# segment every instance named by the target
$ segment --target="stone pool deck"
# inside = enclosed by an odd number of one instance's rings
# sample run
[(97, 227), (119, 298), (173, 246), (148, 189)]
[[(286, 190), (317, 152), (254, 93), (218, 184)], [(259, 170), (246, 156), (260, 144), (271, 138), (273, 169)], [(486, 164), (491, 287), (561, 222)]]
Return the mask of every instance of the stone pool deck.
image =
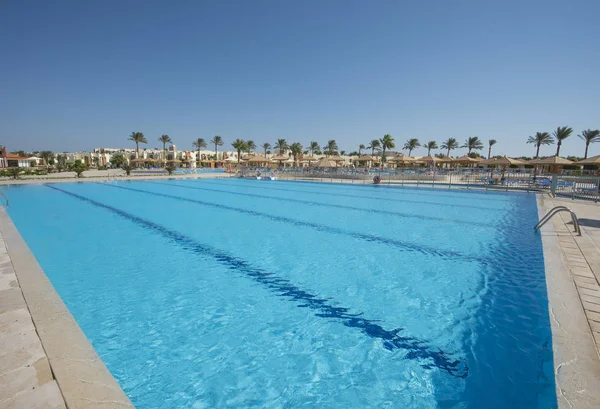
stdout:
[(539, 195), (539, 212), (540, 218), (555, 206), (561, 205), (569, 207), (576, 213), (581, 222), (582, 236), (576, 236), (569, 213), (563, 212), (555, 216), (541, 230), (544, 252), (553, 340), (554, 363), (557, 392), (560, 408), (587, 409), (600, 408), (600, 212), (600, 205), (584, 201), (554, 198), (544, 195)]
[(4, 209), (0, 206), (0, 409), (56, 409), (60, 408), (77, 409), (89, 408), (106, 409), (132, 409), (133, 405), (103, 363), (56, 292)]

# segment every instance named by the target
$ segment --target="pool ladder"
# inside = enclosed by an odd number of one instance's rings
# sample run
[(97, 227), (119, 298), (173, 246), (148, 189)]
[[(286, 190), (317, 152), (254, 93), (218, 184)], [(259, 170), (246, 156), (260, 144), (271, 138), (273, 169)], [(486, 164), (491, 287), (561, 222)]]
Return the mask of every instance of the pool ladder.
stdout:
[(574, 227), (574, 232), (581, 236), (581, 231), (578, 219), (575, 213), (565, 206), (556, 206), (549, 211), (534, 227), (534, 231), (538, 230), (555, 215), (563, 211), (569, 212), (571, 216)]

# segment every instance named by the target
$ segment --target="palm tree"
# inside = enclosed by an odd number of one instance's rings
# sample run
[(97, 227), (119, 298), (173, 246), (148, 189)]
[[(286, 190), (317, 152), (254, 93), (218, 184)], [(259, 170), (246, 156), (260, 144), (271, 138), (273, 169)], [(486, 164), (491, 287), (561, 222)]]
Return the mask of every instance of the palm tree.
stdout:
[(592, 130), (590, 129), (583, 131), (581, 135), (578, 137), (585, 141), (585, 152), (584, 159), (587, 159), (588, 149), (589, 145), (592, 143), (600, 142), (600, 130)]
[(278, 139), (275, 145), (274, 144), (274, 148), (279, 150), (279, 154), (283, 156), (284, 152), (288, 147), (287, 141), (284, 139)]
[(265, 142), (266, 143), (263, 143), (262, 147), (264, 150), (264, 154), (266, 158), (267, 152), (271, 147), (270, 143)]
[(465, 140), (465, 144), (460, 147), (469, 149), (468, 150), (468, 155), (470, 155), (472, 150), (474, 149), (476, 150), (480, 150), (484, 147), (482, 141), (476, 136), (472, 137), (470, 137)]
[(381, 145), (382, 149), (382, 154), (381, 167), (383, 167), (383, 162), (385, 162), (386, 156), (385, 157), (386, 150), (391, 149), (393, 149), (395, 146), (394, 138), (389, 134), (385, 134), (380, 140)]
[(409, 155), (407, 156), (411, 156), (412, 150), (416, 149), (416, 148), (421, 146), (421, 145), (417, 138), (412, 138), (408, 140), (407, 141), (403, 146), (403, 150), (407, 150), (409, 151)]
[(215, 145), (215, 160), (218, 160), (218, 146), (222, 146), (223, 144), (223, 142), (222, 137), (217, 135), (218, 136), (214, 136), (210, 143)]
[(459, 147), (457, 140), (454, 138), (448, 138), (447, 140), (442, 143), (441, 148), (443, 149), (447, 149), (447, 157), (450, 157), (450, 151), (455, 149)]
[(296, 166), (298, 155), (302, 153), (302, 150), (303, 148), (301, 144), (297, 142), (293, 142), (289, 147), (294, 159), (294, 165)]
[(360, 144), (359, 147), (358, 156), (360, 156), (362, 152), (363, 149), (367, 149), (366, 148), (364, 144)]
[(554, 138), (556, 138), (557, 143), (557, 147), (556, 156), (559, 156), (560, 149), (562, 144), (562, 141), (566, 139), (571, 135), (573, 131), (572, 128), (568, 127), (558, 127), (553, 133)]
[(204, 139), (202, 138), (197, 138), (192, 144), (197, 150), (197, 162), (199, 167), (201, 159), (200, 153), (200, 150), (207, 147), (207, 145)]
[(320, 150), (320, 148), (318, 142), (314, 141), (311, 141), (309, 145), (309, 150), (311, 154), (311, 156), (314, 155), (315, 152), (319, 152)]
[(326, 155), (335, 155), (338, 149), (338, 148), (337, 144), (335, 140), (329, 140), (326, 146), (323, 147), (324, 150)]
[(488, 152), (488, 159), (492, 158), (491, 157), (491, 154), (492, 146), (496, 144), (498, 142), (494, 139), (489, 139), (488, 142), (489, 147)]
[(249, 140), (247, 141), (246, 142), (246, 150), (248, 154), (249, 154), (256, 149), (256, 145), (254, 141), (250, 140)]
[(238, 167), (240, 162), (241, 156), (241, 152), (247, 150), (248, 148), (248, 144), (244, 140), (237, 138), (232, 144), (232, 145), (237, 151), (237, 159)]
[(166, 145), (167, 143), (171, 143), (172, 145), (172, 141), (171, 139), (168, 135), (164, 134), (158, 139), (160, 143), (161, 141), (163, 145), (163, 160), (166, 161)]
[(434, 141), (428, 141), (425, 146), (428, 150), (427, 156), (430, 156), (430, 151), (433, 149), (438, 149), (437, 143)]
[(50, 163), (50, 160), (54, 159), (54, 153), (50, 151), (41, 151), (39, 154), (40, 157), (44, 160), (44, 164), (47, 165), (51, 164)]
[(535, 144), (537, 148), (536, 150), (536, 154), (535, 159), (539, 159), (539, 150), (542, 144), (543, 145), (550, 145), (554, 143), (554, 140), (550, 134), (546, 132), (538, 132), (533, 136), (529, 136), (527, 143), (531, 143)]
[(378, 151), (380, 147), (380, 141), (377, 139), (375, 139), (371, 141), (369, 146), (365, 147), (368, 149), (371, 149), (372, 151), (372, 155), (374, 155), (374, 151), (377, 149)]
[(146, 144), (147, 140), (142, 132), (132, 132), (128, 140), (134, 141), (136, 144), (136, 157), (139, 157), (139, 144), (142, 143)]

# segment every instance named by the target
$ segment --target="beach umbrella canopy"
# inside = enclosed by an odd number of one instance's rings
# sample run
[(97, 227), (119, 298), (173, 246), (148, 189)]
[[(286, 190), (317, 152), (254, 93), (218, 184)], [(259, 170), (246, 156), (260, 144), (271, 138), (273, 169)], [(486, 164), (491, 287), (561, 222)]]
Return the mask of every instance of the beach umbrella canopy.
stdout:
[(431, 155), (417, 159), (416, 160), (416, 161), (426, 163), (439, 163), (444, 162), (444, 159), (442, 158), (433, 157)]
[(317, 167), (323, 168), (332, 167), (336, 167), (337, 165), (337, 163), (329, 158), (326, 157), (321, 159), (314, 165)]
[(365, 161), (374, 161), (376, 160), (373, 156), (369, 155), (361, 155), (356, 161), (362, 162)]
[(272, 161), (283, 161), (288, 160), (289, 157), (284, 155), (279, 154), (271, 158)]
[(466, 155), (455, 159), (453, 159), (453, 162), (461, 164), (470, 164), (481, 163), (485, 160), (482, 158), (473, 158)]
[(599, 166), (600, 164), (600, 155), (592, 157), (591, 157), (574, 163), (577, 165), (595, 165)]
[(502, 166), (519, 165), (523, 165), (527, 163), (526, 162), (521, 160), (510, 158), (509, 158), (505, 156), (501, 158), (495, 158), (484, 160), (479, 162), (479, 164), (483, 165)]
[(305, 155), (307, 156), (303, 156), (302, 161), (309, 162), (314, 162), (319, 160), (314, 157), (315, 156)]
[(342, 157), (338, 155), (335, 155), (328, 158), (331, 160), (337, 162), (342, 162), (346, 160)]
[(243, 159), (247, 162), (250, 163), (267, 163), (271, 161), (267, 158), (263, 156), (258, 154), (253, 154), (255, 155), (250, 155)]
[(556, 156), (552, 156), (552, 157), (530, 161), (529, 164), (540, 165), (570, 165), (576, 162), (574, 162), (567, 159)]

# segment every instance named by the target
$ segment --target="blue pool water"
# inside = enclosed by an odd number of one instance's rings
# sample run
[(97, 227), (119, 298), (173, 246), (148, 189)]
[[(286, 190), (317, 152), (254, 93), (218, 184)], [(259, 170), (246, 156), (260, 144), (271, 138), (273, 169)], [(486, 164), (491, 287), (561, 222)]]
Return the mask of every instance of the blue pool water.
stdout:
[(75, 318), (106, 364), (138, 409), (174, 408), (556, 408), (553, 363), (541, 240), (532, 228), (538, 217), (534, 195), (270, 181), (212, 179), (12, 186), (3, 189), (10, 202), (9, 214)]

